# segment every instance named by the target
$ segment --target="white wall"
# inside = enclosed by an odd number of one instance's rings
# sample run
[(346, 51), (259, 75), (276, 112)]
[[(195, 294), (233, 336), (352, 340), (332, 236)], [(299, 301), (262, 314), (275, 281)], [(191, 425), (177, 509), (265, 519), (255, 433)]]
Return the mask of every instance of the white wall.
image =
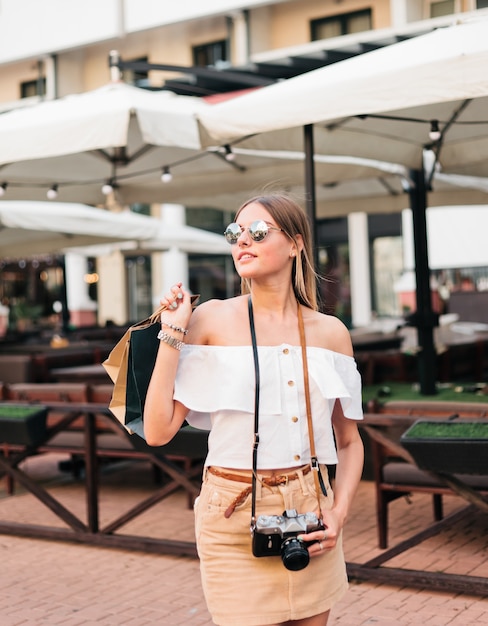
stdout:
[(120, 39), (127, 34), (188, 20), (194, 20), (204, 16), (228, 14), (241, 9), (264, 5), (274, 4), (274, 1), (252, 0), (213, 0), (209, 3), (198, 0), (181, 0), (177, 2), (165, 0), (0, 0), (0, 64), (55, 53), (105, 41)]
[(200, 0), (188, 0), (168, 1), (164, 2), (160, 0), (125, 0), (125, 25), (127, 33), (188, 20), (193, 20), (205, 16), (227, 14), (244, 9), (248, 9), (258, 6), (277, 4), (278, 0), (273, 1), (253, 0), (211, 0), (207, 2)]
[[(488, 246), (486, 240), (488, 229), (488, 205), (482, 206), (463, 206), (437, 207), (427, 209), (427, 229), (429, 264), (432, 269), (466, 268), (473, 267), (488, 267)], [(414, 269), (413, 231), (411, 210), (407, 209), (402, 212), (402, 224), (404, 247), (404, 269)]]
[(46, 54), (71, 49), (94, 42), (115, 38), (120, 35), (120, 0), (1, 0), (0, 7), (0, 63), (6, 63), (30, 57), (37, 57)]

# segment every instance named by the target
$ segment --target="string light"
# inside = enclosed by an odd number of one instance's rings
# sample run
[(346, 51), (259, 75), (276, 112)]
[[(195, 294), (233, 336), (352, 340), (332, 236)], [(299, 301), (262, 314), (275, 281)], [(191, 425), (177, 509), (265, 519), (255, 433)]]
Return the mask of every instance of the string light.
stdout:
[(48, 190), (46, 195), (49, 200), (55, 200), (58, 195), (58, 186), (57, 184), (53, 184), (49, 190)]
[(114, 190), (113, 183), (112, 181), (108, 181), (102, 186), (101, 190), (103, 194), (107, 196), (111, 194), (113, 191)]
[[(103, 179), (72, 182), (73, 181), (66, 181), (62, 182), (62, 188), (68, 188), (74, 185), (99, 185), (104, 194), (109, 194), (113, 191), (117, 190), (121, 181), (136, 179), (141, 176), (157, 172), (161, 172), (161, 178), (162, 182), (167, 183), (171, 182), (173, 178), (171, 171), (172, 168), (204, 158), (214, 154), (216, 149), (212, 150), (205, 149), (205, 150), (175, 161), (167, 166), (138, 171), (128, 174), (123, 174), (103, 180)], [(4, 195), (7, 188), (36, 188), (45, 189), (45, 183), (31, 183), (20, 181), (0, 182), (0, 198)], [(53, 200), (57, 198), (59, 184), (53, 184), (46, 193), (48, 199)], [(218, 149), (219, 156), (226, 158), (224, 155), (224, 147)], [(234, 155), (229, 145), (229, 151), (232, 159)]]
[(231, 146), (228, 144), (227, 144), (224, 146), (225, 158), (227, 161), (232, 161), (235, 159), (235, 155), (232, 150)]
[(438, 141), (441, 137), (441, 132), (440, 132), (438, 120), (431, 120), (430, 124), (431, 124), (430, 130), (429, 132), (429, 136), (432, 141)]
[(172, 181), (173, 177), (171, 173), (170, 169), (168, 166), (164, 166), (162, 172), (161, 179), (163, 183), (168, 183)]

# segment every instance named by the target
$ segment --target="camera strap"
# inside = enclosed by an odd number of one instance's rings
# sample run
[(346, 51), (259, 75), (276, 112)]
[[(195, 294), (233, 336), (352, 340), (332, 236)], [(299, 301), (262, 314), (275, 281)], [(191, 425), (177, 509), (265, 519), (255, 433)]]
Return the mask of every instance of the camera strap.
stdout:
[(320, 502), (320, 491), (327, 497), (327, 493), (316, 454), (313, 430), (313, 422), (312, 418), (310, 394), (308, 365), (306, 349), (306, 342), (304, 325), (302, 312), (300, 304), (297, 302), (298, 321), (302, 354), (305, 396), (310, 447), (311, 455), (311, 468), (313, 472), (315, 486), (319, 511), (320, 519), (322, 519), (322, 514)]
[(254, 418), (254, 433), (252, 457), (252, 478), (251, 523), (251, 528), (255, 527), (256, 515), (255, 517), (256, 499), (257, 460), (257, 453), (259, 442), (259, 434), (258, 430), (259, 422), (260, 379), (260, 375), (258, 354), (254, 320), (251, 295), (248, 300), (248, 306), (253, 353), (255, 376), (255, 395)]
[[(305, 394), (307, 417), (311, 456), (311, 468), (313, 472), (319, 515), (322, 520), (322, 514), (320, 500), (320, 493), (327, 495), (326, 489), (320, 469), (315, 449), (311, 408), (308, 367), (306, 349), (306, 342), (302, 311), (299, 303), (297, 301), (297, 308), (298, 322), (302, 355)], [(260, 388), (260, 375), (258, 353), (251, 296), (248, 297), (248, 307), (253, 353), (255, 376), (254, 435), (252, 457), (252, 486), (251, 509), (251, 529), (255, 527), (256, 517), (255, 513), (256, 503), (257, 461), (257, 454), (259, 442), (259, 410)]]

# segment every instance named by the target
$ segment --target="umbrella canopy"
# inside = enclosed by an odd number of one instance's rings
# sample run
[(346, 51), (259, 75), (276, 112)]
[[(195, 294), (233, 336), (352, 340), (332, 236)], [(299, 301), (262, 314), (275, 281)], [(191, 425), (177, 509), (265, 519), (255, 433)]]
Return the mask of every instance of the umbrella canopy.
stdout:
[(0, 116), (0, 180), (5, 183), (9, 199), (45, 200), (48, 189), (55, 185), (59, 201), (81, 201), (95, 205), (105, 202), (102, 186), (110, 182), (116, 190), (125, 180), (138, 182), (138, 197), (126, 201), (145, 202), (142, 191), (150, 173), (162, 189), (161, 176), (163, 167), (168, 164), (191, 162), (207, 154), (200, 149), (199, 132), (195, 114), (208, 105), (199, 98), (180, 96), (167, 92), (152, 92), (120, 83), (111, 83), (97, 90), (6, 112)]
[(132, 249), (149, 252), (167, 250), (175, 247), (186, 252), (214, 254), (229, 254), (229, 247), (223, 236), (183, 225), (165, 225), (158, 219), (125, 211), (116, 213), (79, 204), (38, 202), (2, 201), (0, 205), (0, 253), (2, 257), (15, 257), (58, 252), (77, 247), (118, 242), (123, 242)]
[[(216, 106), (199, 98), (175, 95), (169, 92), (152, 92), (120, 83), (112, 83), (96, 90), (0, 114), (0, 184), (6, 200), (45, 200), (49, 188), (56, 186), (58, 202), (82, 202), (94, 205), (101, 205), (107, 200), (101, 188), (110, 181), (117, 201), (122, 205), (139, 202), (158, 203), (180, 203), (190, 207), (210, 206), (227, 210), (235, 210), (243, 200), (271, 185), (300, 192), (303, 185), (303, 149), (297, 140), (295, 153), (285, 141), (286, 151), (274, 149), (275, 143), (257, 143), (257, 150), (240, 146), (235, 149), (235, 160), (231, 160), (223, 147), (215, 145), (202, 146), (197, 118)], [(350, 196), (348, 181), (364, 180), (363, 193), (379, 194), (391, 184), (402, 193), (398, 177), (375, 161), (325, 157), (317, 162), (317, 171), (324, 186), (318, 191), (321, 198), (333, 200)], [(165, 167), (169, 168), (173, 179), (165, 185), (161, 178)], [(346, 185), (336, 190), (337, 180)]]
[[(437, 321), (432, 311), (427, 244), (426, 206), (430, 188), (439, 169), (444, 174), (457, 174), (456, 182), (467, 176), (478, 178), (488, 176), (488, 79), (486, 67), (488, 61), (488, 20), (483, 19), (445, 28), (310, 72), (203, 111), (199, 116), (207, 144), (230, 143), (246, 149), (296, 150), (305, 144), (307, 159), (308, 210), (314, 220), (317, 214), (314, 182), (324, 184), (314, 166), (318, 155), (331, 155), (383, 160), (406, 168), (407, 176), (399, 176), (402, 187), (408, 191), (413, 215), (417, 293), (417, 314), (412, 319), (418, 330), (420, 380), (422, 393), (435, 394), (436, 361), (433, 331)], [(363, 210), (368, 211), (371, 199), (363, 198)], [(481, 186), (477, 179), (474, 195), (479, 197)], [(464, 178), (464, 188), (469, 188), (468, 179)], [(455, 203), (469, 202), (456, 198)]]
[[(486, 202), (480, 178), (488, 177), (488, 76), (485, 68), (488, 62), (488, 19), (450, 26), (295, 77), (205, 109), (198, 113), (204, 144), (209, 145), (228, 143), (237, 154), (304, 154), (304, 127), (313, 125), (314, 164), (316, 183), (316, 217), (343, 215), (355, 210), (374, 212), (398, 211), (409, 206), (410, 198), (404, 193), (408, 182), (408, 169), (422, 169), (425, 149), (431, 149), (435, 157), (427, 174), (430, 182), (437, 178), (432, 188), (428, 184), (429, 206)], [(379, 161), (390, 165), (390, 171), (384, 168), (356, 173), (352, 167), (347, 175), (330, 167), (336, 158), (374, 163)], [(439, 134), (430, 136), (437, 126)], [(444, 177), (436, 177), (439, 169)]]
[[(97, 90), (4, 113), (0, 117), (0, 185), (6, 184), (6, 199), (45, 200), (48, 188), (57, 185), (57, 200), (104, 204), (103, 185), (112, 179), (116, 197), (121, 205), (137, 202), (176, 202), (194, 207), (211, 206), (233, 211), (248, 196), (272, 185), (303, 194), (303, 124), (314, 124), (315, 153), (329, 160), (316, 162), (317, 204), (320, 215), (338, 215), (353, 210), (359, 198), (371, 198), (367, 210), (387, 210), (389, 200), (399, 209), (405, 206), (401, 177), (376, 168), (373, 162), (382, 161), (420, 168), (422, 147), (429, 142), (430, 119), (438, 118), (443, 135), (441, 161), (445, 172), (464, 173), (468, 163), (471, 175), (484, 176), (484, 166), (474, 172), (474, 165), (459, 154), (459, 128), (464, 141), (470, 138), (479, 163), (488, 162), (480, 152), (479, 140), (487, 128), (476, 124), (479, 97), (486, 94), (486, 22), (450, 27), (344, 61), (213, 105), (200, 98), (144, 90), (121, 83), (111, 83)], [(469, 188), (457, 188), (455, 194), (441, 193), (438, 201), (431, 197), (430, 203), (479, 201), (479, 193), (470, 201)], [(413, 121), (374, 118), (375, 112), (390, 110), (401, 111)], [(454, 125), (450, 123), (457, 105), (474, 96)], [(226, 160), (223, 146), (231, 141), (236, 160)], [(174, 176), (170, 184), (162, 184), (161, 175), (167, 165)], [(362, 164), (331, 157), (366, 157)], [(437, 185), (435, 192), (447, 189)]]
[[(198, 118), (207, 134), (207, 144), (238, 142), (239, 147), (299, 150), (303, 147), (302, 126), (313, 123), (316, 154), (355, 156), (395, 163), (414, 169), (422, 168), (422, 149), (427, 145), (439, 151), (443, 172), (488, 176), (488, 72), (488, 19), (475, 22), (450, 26), (310, 72), (201, 111)], [(440, 137), (430, 140), (431, 121), (437, 122)]]

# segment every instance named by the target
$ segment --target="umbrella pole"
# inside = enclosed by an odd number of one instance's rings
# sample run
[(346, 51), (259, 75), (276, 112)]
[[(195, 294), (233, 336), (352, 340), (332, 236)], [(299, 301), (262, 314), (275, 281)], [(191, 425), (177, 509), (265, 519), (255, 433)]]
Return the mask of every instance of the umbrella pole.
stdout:
[(317, 271), (318, 271), (317, 227), (316, 210), (315, 166), (314, 165), (314, 145), (313, 124), (304, 125), (304, 142), (305, 164), (305, 207), (309, 220), (311, 229), (314, 258), (314, 264)]
[[(316, 198), (315, 175), (314, 150), (314, 145), (313, 124), (304, 125), (304, 143), (305, 165), (305, 206), (310, 225), (312, 242), (313, 256), (313, 261), (316, 272), (319, 273), (319, 261), (317, 231)], [(316, 281), (317, 300), (321, 304), (321, 298), (319, 280)]]
[(62, 322), (62, 330), (64, 334), (68, 333), (70, 329), (70, 313), (68, 307), (67, 289), (66, 280), (66, 266), (64, 254), (60, 260), (60, 264), (62, 272), (62, 281), (61, 288), (60, 299), (62, 306), (61, 314)]
[(413, 221), (416, 287), (416, 311), (410, 318), (411, 324), (417, 328), (419, 352), (418, 357), (418, 370), (420, 386), (420, 392), (425, 395), (433, 395), (437, 393), (436, 385), (437, 373), (437, 357), (434, 339), (434, 327), (438, 325), (438, 316), (433, 310), (430, 283), (430, 270), (428, 256), (426, 211), (427, 207), (427, 193), (425, 181), (425, 174), (423, 168), (409, 172), (412, 182), (409, 192)]

